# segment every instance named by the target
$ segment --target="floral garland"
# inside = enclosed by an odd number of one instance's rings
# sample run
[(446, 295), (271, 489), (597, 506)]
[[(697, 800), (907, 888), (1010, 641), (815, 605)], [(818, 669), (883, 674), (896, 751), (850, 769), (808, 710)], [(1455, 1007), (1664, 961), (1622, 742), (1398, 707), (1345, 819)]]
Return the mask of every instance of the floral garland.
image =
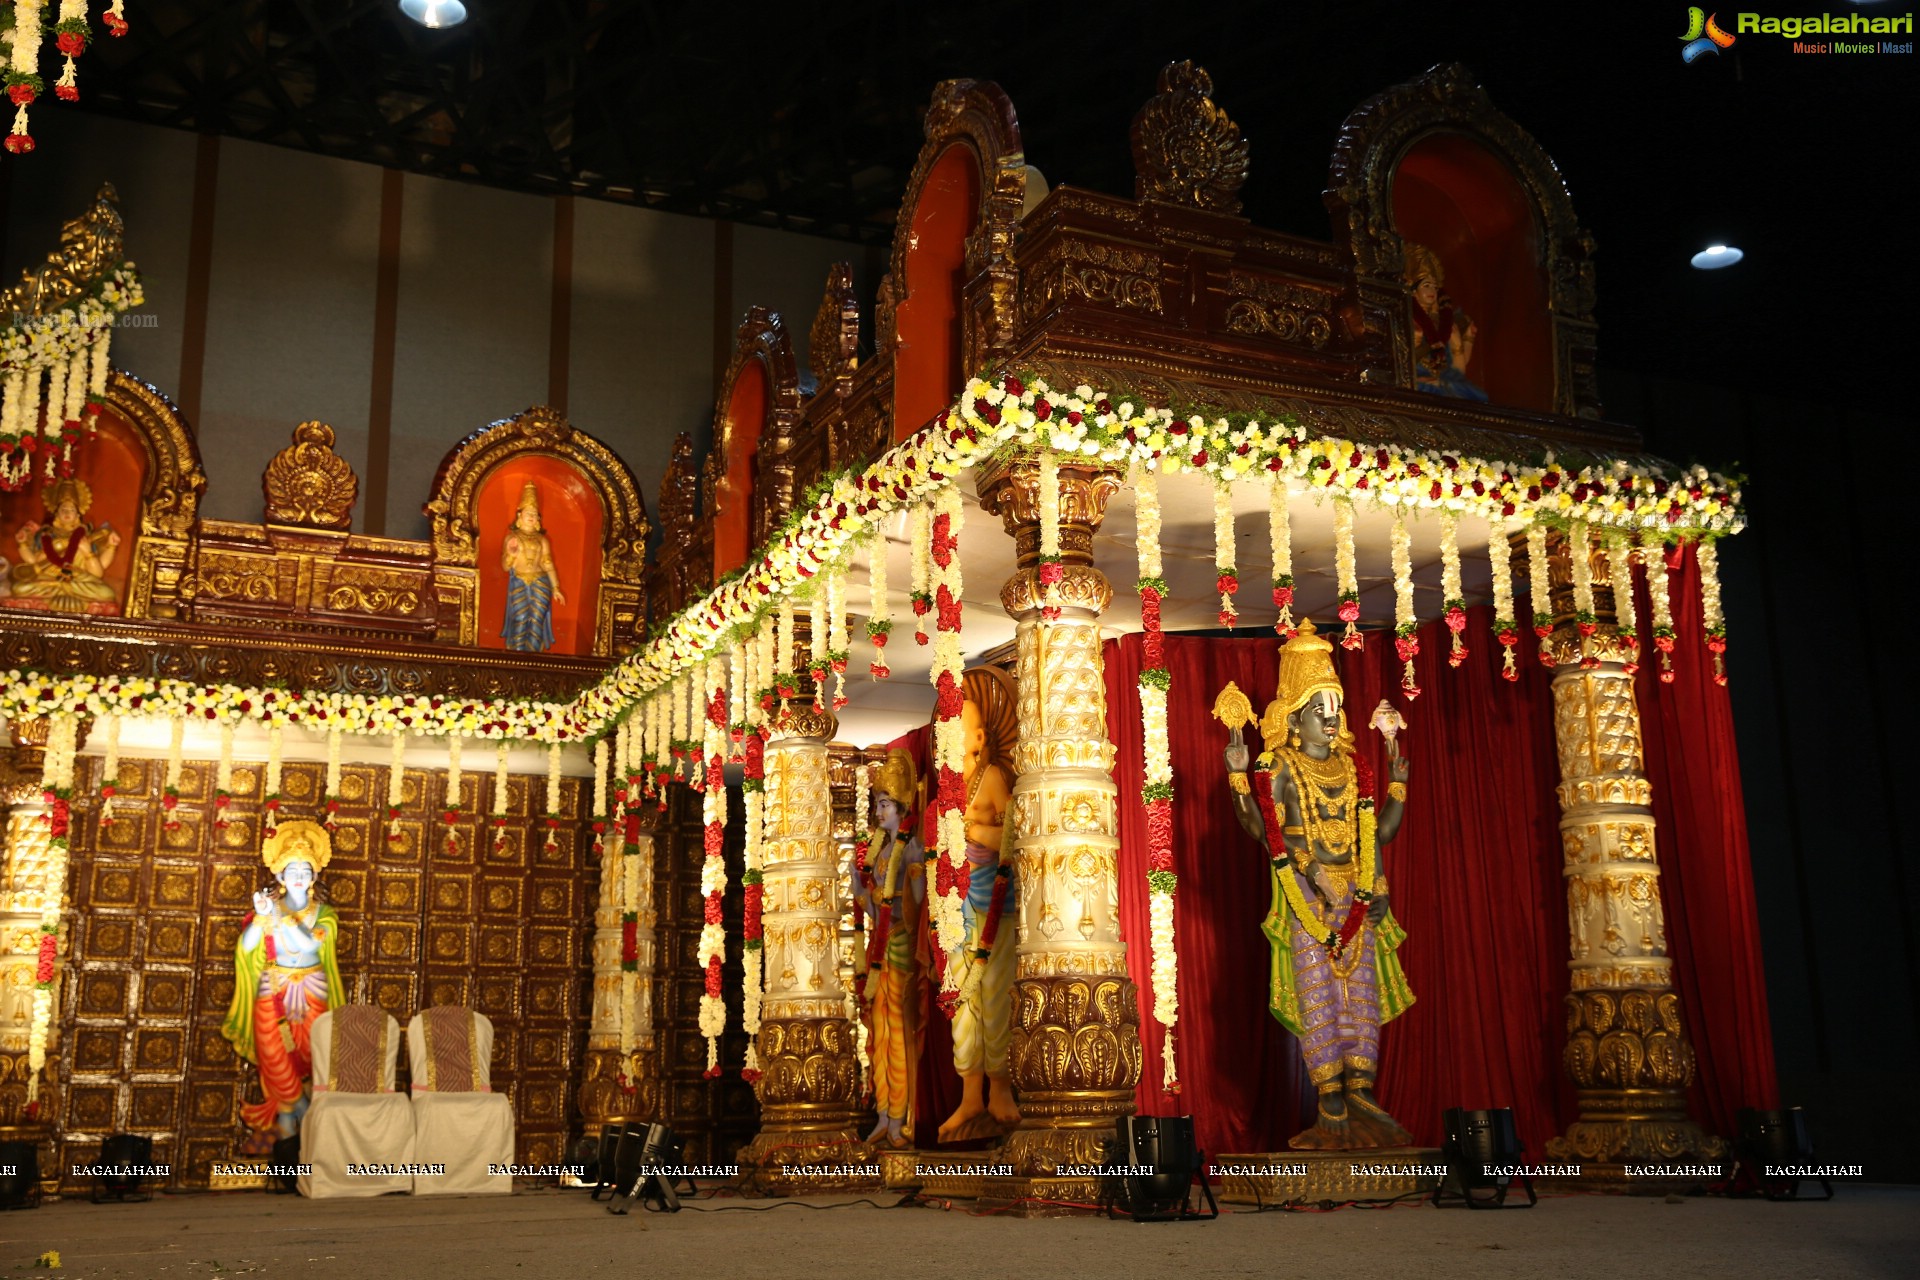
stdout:
[(1492, 570), (1492, 590), (1495, 615), (1492, 628), (1502, 649), (1502, 677), (1510, 682), (1518, 680), (1514, 649), (1519, 639), (1515, 618), (1511, 561), (1511, 549), (1504, 520), (1495, 519), (1491, 524), (1488, 546), (1489, 559)]
[(1467, 623), (1458, 538), (1458, 515), (1443, 507), (1440, 514), (1442, 565), (1442, 590), (1444, 618), (1451, 635), (1448, 664), (1457, 670), (1469, 655), (1462, 634)]
[(162, 802), (164, 815), (163, 827), (169, 831), (180, 829), (181, 824), (177, 816), (183, 770), (183, 752), (185, 721), (182, 716), (171, 717), (169, 743), (165, 760)]
[(875, 680), (886, 680), (891, 673), (885, 658), (885, 648), (892, 629), (892, 624), (887, 596), (887, 566), (888, 544), (884, 531), (876, 531), (870, 543), (868, 562), (869, 602), (868, 616), (865, 626), (867, 636), (874, 648), (874, 656), (869, 665), (870, 673)]
[(509, 745), (503, 741), (497, 744), (491, 806), (491, 825), (494, 832), (493, 847), (496, 852), (503, 852), (509, 847), (506, 832), (509, 792)]
[(1581, 653), (1580, 666), (1584, 669), (1595, 669), (1601, 664), (1598, 655), (1592, 652), (1590, 641), (1598, 627), (1592, 578), (1590, 529), (1583, 523), (1575, 523), (1570, 532), (1570, 563), (1576, 625), (1580, 640)]
[(1717, 560), (1717, 546), (1712, 539), (1702, 539), (1697, 548), (1696, 555), (1699, 571), (1705, 645), (1712, 655), (1713, 680), (1723, 688), (1728, 682), (1723, 660), (1726, 649), (1726, 633)]
[(323, 790), (324, 827), (330, 832), (337, 829), (337, 816), (341, 801), (341, 732), (337, 727), (328, 731), (325, 745), (326, 757)]
[(827, 607), (828, 619), (827, 658), (836, 683), (830, 706), (836, 711), (846, 706), (849, 700), (846, 691), (846, 671), (851, 655), (851, 644), (848, 631), (846, 595), (846, 566), (842, 564), (834, 567), (827, 579)]
[(665, 796), (665, 787), (675, 780), (685, 780), (689, 736), (691, 729), (689, 718), (689, 674), (683, 673), (669, 687), (667, 698), (668, 735), (665, 754), (660, 757), (663, 770), (661, 795)]
[[(92, 429), (104, 404), (112, 328), (119, 315), (144, 303), (144, 293), (134, 264), (125, 261), (92, 286), (87, 293), (48, 315), (21, 317), (0, 329), (0, 491), (18, 491), (30, 481), (35, 453), (43, 455), (46, 478), (71, 474), (74, 449), (84, 434)], [(48, 381), (42, 413), (42, 377)], [(23, 105), (15, 125), (25, 116)]]
[(214, 829), (223, 831), (229, 824), (225, 814), (231, 804), (232, 796), (231, 790), (235, 725), (231, 719), (222, 718), (219, 728), (218, 758), (216, 765), (214, 801)]
[(1060, 617), (1059, 586), (1064, 580), (1064, 567), (1060, 539), (1060, 487), (1058, 459), (1052, 449), (1041, 451), (1038, 466), (1038, 498), (1040, 541), (1037, 576), (1042, 621), (1057, 621)]
[(625, 784), (619, 791), (621, 838), (621, 853), (616, 890), (621, 926), (619, 1034), (623, 1085), (627, 1083), (627, 1068), (643, 1029), (635, 1015), (638, 986), (638, 934), (642, 896), (641, 806), (643, 801), (640, 753), (642, 724), (635, 724), (636, 716), (630, 716), (619, 725), (615, 744), (622, 757), (617, 767), (625, 771)]
[(1643, 562), (1646, 569), (1651, 609), (1651, 633), (1656, 648), (1660, 654), (1660, 681), (1670, 684), (1675, 678), (1671, 657), (1675, 648), (1676, 636), (1671, 609), (1669, 570), (1664, 542), (1655, 530), (1644, 530), (1640, 536)]
[(1275, 472), (1270, 479), (1269, 508), (1269, 526), (1273, 581), (1272, 598), (1277, 610), (1275, 633), (1291, 638), (1297, 631), (1292, 613), (1295, 583), (1292, 561), (1290, 517), (1290, 487), (1286, 476)]
[(816, 579), (809, 597), (808, 673), (813, 686), (813, 709), (817, 714), (826, 710), (828, 675), (830, 670), (827, 584)]
[(1639, 668), (1638, 653), (1637, 620), (1633, 595), (1633, 554), (1630, 541), (1626, 533), (1615, 531), (1607, 536), (1606, 543), (1609, 560), (1610, 580), (1618, 636), (1624, 651), (1623, 667), (1627, 675), (1634, 675)]
[(1338, 598), (1337, 618), (1345, 624), (1340, 643), (1346, 650), (1357, 651), (1364, 647), (1364, 638), (1357, 628), (1360, 612), (1354, 538), (1354, 510), (1352, 500), (1336, 499), (1334, 505), (1335, 556)]
[(1226, 482), (1217, 482), (1214, 488), (1213, 501), (1216, 588), (1221, 602), (1217, 617), (1220, 625), (1232, 629), (1237, 622), (1238, 614), (1232, 597), (1239, 587), (1236, 565), (1236, 539), (1231, 487)]
[(40, 886), (41, 917), (38, 934), (32, 1012), (29, 1037), (29, 1075), (26, 1094), (30, 1115), (38, 1115), (39, 1076), (45, 1065), (50, 1032), (69, 853), (75, 758), (78, 750), (79, 718), (69, 711), (53, 716), (43, 760), (42, 792), (45, 803), (49, 845)]
[(928, 621), (932, 606), (931, 579), (931, 533), (932, 507), (930, 503), (920, 503), (911, 508), (909, 521), (910, 571), (910, 601), (916, 620), (916, 644), (923, 646), (929, 644)]
[(548, 747), (547, 772), (543, 821), (545, 829), (543, 848), (550, 855), (558, 850), (558, 834), (561, 823), (561, 806), (562, 748), (556, 742)]
[(1147, 874), (1150, 914), (1150, 964), (1154, 1019), (1163, 1027), (1163, 1091), (1179, 1093), (1174, 1029), (1178, 1015), (1177, 967), (1174, 906), (1177, 882), (1172, 853), (1172, 815), (1173, 787), (1168, 718), (1170, 673), (1166, 665), (1162, 627), (1162, 605), (1167, 593), (1161, 554), (1162, 517), (1155, 471), (1137, 466), (1133, 478), (1136, 502), (1137, 549), (1143, 637), (1142, 668), (1138, 683), (1144, 750), (1142, 800), (1147, 822)]
[(101, 827), (110, 827), (114, 821), (113, 810), (118, 788), (120, 741), (123, 719), (120, 715), (110, 715), (105, 718), (104, 756), (100, 776), (99, 796), (101, 801), (98, 820)]
[(401, 839), (400, 817), (404, 799), (404, 759), (407, 739), (405, 732), (395, 732), (391, 738), (390, 754), (386, 798), (386, 838), (390, 844), (398, 844)]
[(1530, 589), (1530, 602), (1533, 615), (1533, 630), (1539, 641), (1538, 659), (1550, 671), (1557, 665), (1550, 643), (1554, 623), (1547, 544), (1547, 528), (1533, 524), (1526, 532)]
[(737, 763), (741, 757), (741, 747), (747, 728), (749, 682), (747, 667), (756, 646), (737, 636), (727, 649), (727, 664), (730, 686), (728, 705), (732, 718), (728, 724), (729, 759)]
[(718, 1038), (724, 1030), (725, 1018), (722, 973), (725, 946), (722, 924), (722, 909), (725, 890), (724, 835), (726, 808), (724, 765), (727, 717), (723, 673), (711, 662), (699, 670), (706, 695), (703, 753), (704, 772), (702, 889), (704, 897), (704, 921), (700, 937), (699, 959), (704, 969), (704, 985), (699, 1007), (699, 1028), (707, 1040), (707, 1078), (719, 1076)]
[[(964, 938), (963, 898), (967, 879), (965, 820), (964, 740), (961, 629), (961, 564), (956, 548), (965, 513), (958, 488), (950, 486), (936, 494), (929, 550), (936, 571), (932, 579), (936, 619), (936, 635), (930, 679), (936, 689), (934, 732), (937, 830), (935, 879), (929, 913), (936, 945), (945, 952), (961, 945)], [(949, 996), (956, 994), (961, 965), (947, 965), (944, 992)]]
[(604, 836), (608, 826), (608, 779), (611, 748), (609, 741), (605, 736), (595, 743), (593, 756), (594, 780), (590, 825), (593, 836), (592, 852), (595, 857), (604, 857)]
[(462, 738), (455, 736), (447, 740), (448, 755), (443, 820), (445, 831), (445, 849), (450, 854), (457, 853), (458, 847), (455, 826), (461, 812), (462, 788)]
[[(742, 1026), (749, 1042), (743, 1077), (751, 1082), (760, 1078), (757, 1039), (761, 1027), (764, 983), (764, 789), (765, 765), (764, 744), (769, 727), (767, 710), (758, 705), (747, 708), (748, 731), (745, 739), (742, 781), (744, 821), (743, 880), (743, 995)], [(770, 617), (762, 621), (759, 634), (746, 646), (747, 652), (765, 655), (770, 652), (774, 622)]]
[(798, 693), (798, 677), (794, 670), (797, 658), (795, 606), (790, 597), (782, 601), (777, 612), (774, 647), (773, 687), (771, 696), (763, 695), (763, 700), (770, 714), (777, 702), (780, 706)]
[(1391, 534), (1391, 560), (1396, 602), (1394, 642), (1397, 654), (1404, 664), (1401, 686), (1407, 699), (1416, 699), (1420, 694), (1413, 659), (1419, 650), (1411, 568), (1410, 535), (1404, 511), (1396, 513)]

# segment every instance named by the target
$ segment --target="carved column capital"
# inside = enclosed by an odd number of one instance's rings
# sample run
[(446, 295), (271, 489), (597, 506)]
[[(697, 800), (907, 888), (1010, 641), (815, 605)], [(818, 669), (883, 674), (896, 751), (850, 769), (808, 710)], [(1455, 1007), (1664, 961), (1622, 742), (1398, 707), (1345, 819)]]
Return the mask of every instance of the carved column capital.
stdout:
[[(1040, 555), (1039, 460), (1035, 455), (1020, 455), (989, 463), (977, 471), (977, 489), (983, 511), (1001, 516), (1008, 534), (1015, 538), (1017, 563), (1023, 570), (1036, 567)], [(1104, 519), (1108, 502), (1121, 487), (1125, 473), (1107, 464), (1075, 461), (1064, 457), (1059, 462), (1061, 556), (1066, 565), (1092, 565), (1092, 539)]]

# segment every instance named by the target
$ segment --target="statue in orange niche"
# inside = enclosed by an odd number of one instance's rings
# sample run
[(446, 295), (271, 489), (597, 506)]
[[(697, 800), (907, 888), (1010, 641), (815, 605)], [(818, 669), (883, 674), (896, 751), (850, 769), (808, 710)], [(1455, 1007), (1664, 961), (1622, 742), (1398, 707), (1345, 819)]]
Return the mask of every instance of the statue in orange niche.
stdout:
[(960, 972), (952, 1027), (955, 1067), (964, 1085), (961, 1103), (938, 1131), (942, 1143), (1002, 1135), (1016, 1127), (1021, 1119), (1008, 1071), (1015, 962), (1014, 926), (1007, 909), (1016, 901), (1012, 865), (1003, 865), (1006, 812), (1012, 796), (1007, 764), (1017, 736), (1015, 693), (1011, 681), (996, 669), (982, 667), (963, 673), (963, 707), (965, 811), (965, 942), (946, 959)]
[(96, 530), (83, 520), (92, 500), (90, 488), (78, 479), (63, 479), (45, 489), (43, 496), (51, 521), (46, 525), (29, 521), (15, 535), (21, 563), (12, 567), (6, 598), (11, 607), (42, 608), (71, 613), (118, 614), (117, 591), (105, 578), (121, 543), (121, 535), (104, 524)]
[(277, 883), (254, 894), (254, 912), (235, 947), (235, 993), (221, 1032), (241, 1056), (258, 1065), (264, 1101), (242, 1107), (242, 1117), (250, 1133), (244, 1149), (248, 1154), (267, 1154), (276, 1138), (296, 1135), (310, 1101), (311, 1073), (310, 1029), (315, 1019), (344, 1002), (344, 991), (336, 960), (338, 914), (321, 900), (317, 876), (330, 860), (330, 839), (324, 828), (308, 820), (284, 821), (264, 845), (262, 857)]
[(1478, 333), (1477, 325), (1443, 293), (1444, 271), (1436, 254), (1425, 246), (1407, 243), (1405, 279), (1412, 292), (1415, 327), (1415, 380), (1418, 391), (1482, 402), (1490, 399), (1485, 391), (1467, 379), (1466, 371)]
[(865, 867), (854, 870), (853, 895), (872, 921), (867, 952), (874, 1100), (878, 1121), (866, 1141), (903, 1149), (911, 1146), (914, 1135), (914, 1087), (920, 1055), (925, 976), (932, 956), (926, 916), (925, 852), (906, 820), (917, 809), (918, 783), (911, 754), (896, 747), (874, 773), (873, 819), (878, 825), (868, 834)]
[(543, 652), (553, 648), (552, 605), (566, 603), (557, 577), (551, 544), (542, 527), (537, 487), (530, 481), (524, 488), (513, 522), (502, 544), (502, 567), (508, 575), (508, 592), (502, 636), (511, 650)]

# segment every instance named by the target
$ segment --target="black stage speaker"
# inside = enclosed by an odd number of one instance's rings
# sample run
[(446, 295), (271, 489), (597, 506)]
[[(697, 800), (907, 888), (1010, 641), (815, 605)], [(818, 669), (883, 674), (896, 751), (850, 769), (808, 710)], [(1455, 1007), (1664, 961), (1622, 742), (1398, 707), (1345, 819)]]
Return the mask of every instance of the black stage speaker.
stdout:
[(1219, 1215), (1210, 1187), (1202, 1176), (1200, 1184), (1209, 1212), (1201, 1213), (1191, 1208), (1191, 1190), (1196, 1176), (1204, 1172), (1204, 1156), (1196, 1146), (1192, 1117), (1125, 1116), (1117, 1118), (1115, 1134), (1106, 1144), (1103, 1201), (1110, 1217), (1118, 1217), (1123, 1209), (1137, 1222), (1212, 1219)]
[(1805, 1113), (1800, 1107), (1779, 1110), (1742, 1109), (1738, 1113), (1739, 1145), (1738, 1163), (1745, 1165), (1766, 1198), (1775, 1201), (1805, 1200), (1820, 1201), (1833, 1199), (1833, 1189), (1826, 1177), (1815, 1175), (1811, 1180), (1819, 1184), (1823, 1195), (1802, 1197), (1798, 1192), (1802, 1178), (1796, 1175), (1768, 1176), (1767, 1167), (1813, 1164), (1814, 1147)]
[(624, 1126), (620, 1124), (604, 1124), (601, 1129), (596, 1142), (595, 1159), (595, 1183), (591, 1198), (597, 1202), (605, 1192), (617, 1196), (630, 1191), (633, 1172), (637, 1167), (637, 1150), (628, 1171), (628, 1180), (625, 1186), (620, 1185), (616, 1164), (616, 1156), (622, 1140)]
[(297, 1194), (297, 1166), (300, 1160), (301, 1138), (296, 1134), (278, 1139), (274, 1144), (269, 1158), (272, 1169), (270, 1181), (277, 1189), (277, 1194)]
[[(1529, 1177), (1502, 1177), (1487, 1174), (1486, 1167), (1523, 1163), (1524, 1147), (1517, 1137), (1511, 1109), (1471, 1110), (1452, 1108), (1445, 1110), (1443, 1121), (1446, 1132), (1444, 1155), (1450, 1170), (1431, 1198), (1436, 1206), (1462, 1199), (1468, 1208), (1485, 1209), (1506, 1207), (1531, 1208), (1538, 1202)], [(1511, 1185), (1519, 1182), (1526, 1196), (1526, 1203), (1508, 1206), (1506, 1202)]]
[(683, 1181), (690, 1196), (698, 1191), (691, 1179), (671, 1172), (682, 1163), (681, 1146), (669, 1125), (657, 1124), (631, 1125), (624, 1128), (614, 1155), (615, 1193), (608, 1205), (609, 1212), (625, 1216), (636, 1201), (651, 1211), (676, 1212), (681, 1208), (678, 1187)]
[(149, 1136), (121, 1133), (110, 1135), (103, 1143), (96, 1163), (101, 1167), (91, 1199), (96, 1204), (106, 1197), (122, 1202), (129, 1200), (145, 1201), (151, 1199), (151, 1193), (140, 1190), (147, 1176), (145, 1168), (152, 1165), (153, 1140)]
[(41, 1193), (37, 1154), (37, 1143), (9, 1141), (0, 1144), (0, 1210), (38, 1208)]

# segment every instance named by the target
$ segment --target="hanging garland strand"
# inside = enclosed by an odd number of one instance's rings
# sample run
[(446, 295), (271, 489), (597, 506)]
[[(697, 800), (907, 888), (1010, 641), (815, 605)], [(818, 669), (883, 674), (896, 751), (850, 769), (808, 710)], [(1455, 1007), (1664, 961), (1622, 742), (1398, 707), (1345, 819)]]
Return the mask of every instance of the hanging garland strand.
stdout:
[(1699, 568), (1703, 624), (1706, 646), (1712, 655), (1713, 678), (1716, 684), (1723, 687), (1728, 683), (1723, 659), (1727, 646), (1717, 559), (1717, 542), (1703, 538), (1697, 545), (1696, 556)]
[[(944, 952), (960, 945), (964, 935), (961, 900), (967, 875), (965, 857), (965, 796), (961, 624), (961, 568), (956, 546), (964, 514), (958, 488), (948, 487), (935, 496), (936, 512), (930, 532), (930, 556), (937, 569), (934, 592), (937, 635), (930, 678), (937, 691), (935, 711), (935, 763), (937, 771), (937, 816), (936, 873), (929, 913), (937, 946)], [(948, 965), (941, 998), (949, 1010), (958, 994), (959, 965)]]
[(1571, 527), (1569, 539), (1570, 562), (1576, 625), (1580, 640), (1580, 666), (1584, 669), (1595, 669), (1601, 664), (1598, 656), (1592, 651), (1591, 638), (1599, 628), (1595, 605), (1591, 558), (1592, 551), (1590, 527), (1583, 522), (1575, 522)]
[(1231, 486), (1224, 482), (1214, 484), (1213, 501), (1216, 589), (1219, 594), (1218, 623), (1232, 630), (1237, 621), (1238, 615), (1233, 598), (1239, 587), (1236, 565), (1236, 539)]
[(1038, 559), (1038, 581), (1042, 621), (1056, 622), (1061, 615), (1059, 600), (1059, 585), (1064, 579), (1064, 564), (1060, 547), (1060, 483), (1057, 457), (1051, 449), (1041, 451), (1038, 467), (1038, 503), (1040, 522), (1040, 553)]
[(707, 1042), (706, 1078), (716, 1078), (720, 1073), (718, 1041), (726, 1023), (722, 973), (725, 948), (722, 911), (727, 880), (724, 858), (725, 799), (724, 762), (726, 707), (722, 674), (715, 663), (699, 668), (699, 686), (706, 691), (706, 703), (701, 720), (705, 732), (701, 753), (704, 770), (702, 891), (704, 899), (704, 915), (699, 944), (699, 960), (703, 968), (704, 989), (699, 1004), (699, 1027)]
[(1533, 614), (1533, 630), (1540, 643), (1538, 657), (1543, 666), (1552, 671), (1556, 664), (1551, 645), (1554, 618), (1551, 598), (1546, 526), (1535, 524), (1528, 528), (1526, 536), (1530, 587), (1530, 604)]
[(869, 668), (871, 676), (877, 680), (887, 679), (891, 673), (886, 661), (885, 648), (893, 626), (887, 598), (887, 569), (888, 541), (882, 529), (875, 532), (869, 545), (868, 575), (869, 591), (869, 604), (866, 633), (874, 648), (874, 655)]
[(1449, 665), (1454, 668), (1461, 666), (1468, 656), (1468, 649), (1463, 638), (1466, 616), (1458, 538), (1458, 515), (1451, 510), (1443, 509), (1440, 513), (1442, 563), (1442, 588), (1444, 619), (1451, 633)]
[(1290, 638), (1297, 632), (1292, 612), (1295, 582), (1292, 564), (1289, 479), (1286, 473), (1276, 468), (1271, 475), (1269, 517), (1272, 570), (1272, 598), (1278, 612), (1275, 625), (1276, 633)]
[(916, 619), (916, 644), (923, 646), (929, 644), (928, 621), (932, 606), (931, 569), (932, 502), (920, 502), (911, 507), (909, 523), (909, 542), (911, 553), (910, 600)]
[(1496, 519), (1490, 523), (1488, 551), (1492, 574), (1492, 586), (1495, 618), (1492, 625), (1498, 642), (1502, 648), (1502, 677), (1510, 682), (1518, 680), (1514, 651), (1518, 638), (1515, 620), (1510, 546), (1505, 519)]
[(1357, 652), (1364, 647), (1364, 638), (1356, 626), (1360, 616), (1354, 538), (1354, 509), (1350, 499), (1335, 497), (1334, 502), (1335, 555), (1338, 598), (1338, 619), (1345, 624), (1340, 643), (1343, 648)]
[(1675, 677), (1671, 657), (1675, 649), (1676, 637), (1671, 608), (1668, 549), (1660, 535), (1655, 530), (1649, 529), (1641, 533), (1642, 558), (1646, 569), (1651, 611), (1651, 628), (1654, 644), (1660, 654), (1660, 681), (1671, 684)]
[(1173, 787), (1168, 718), (1170, 674), (1165, 661), (1161, 608), (1167, 593), (1161, 555), (1162, 518), (1155, 471), (1137, 467), (1133, 479), (1136, 503), (1137, 548), (1143, 636), (1142, 668), (1138, 683), (1144, 748), (1142, 800), (1147, 820), (1147, 873), (1150, 913), (1150, 967), (1153, 996), (1152, 1017), (1162, 1025), (1163, 1090), (1171, 1095), (1179, 1092), (1175, 1035), (1178, 1007), (1174, 904), (1178, 884), (1172, 856), (1172, 815)]
[(1413, 658), (1419, 652), (1418, 625), (1414, 603), (1414, 589), (1411, 572), (1410, 536), (1404, 512), (1397, 510), (1391, 532), (1391, 561), (1396, 602), (1394, 642), (1397, 654), (1404, 664), (1401, 686), (1406, 697), (1411, 700), (1420, 695)]
[(1611, 588), (1615, 611), (1617, 632), (1623, 651), (1623, 668), (1628, 675), (1635, 674), (1639, 668), (1638, 655), (1637, 619), (1633, 594), (1633, 556), (1632, 545), (1627, 534), (1617, 532), (1608, 534), (1606, 540)]

